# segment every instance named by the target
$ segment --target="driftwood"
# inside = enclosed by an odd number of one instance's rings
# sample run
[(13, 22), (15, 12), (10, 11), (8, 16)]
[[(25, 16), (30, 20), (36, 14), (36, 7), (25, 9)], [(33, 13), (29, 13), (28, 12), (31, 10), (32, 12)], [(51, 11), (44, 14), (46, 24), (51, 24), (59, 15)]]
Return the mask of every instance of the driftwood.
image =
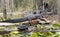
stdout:
[[(0, 30), (0, 34), (8, 34), (12, 31), (14, 30)], [(28, 32), (26, 33), (33, 31), (34, 29), (30, 31), (29, 32), (28, 28), (24, 29), (21, 29), (16, 31), (23, 32)], [(60, 32), (60, 30), (44, 30), (41, 32)], [(34, 30), (38, 32), (42, 30), (37, 31), (39, 30)]]
[(20, 24), (18, 23), (0, 23), (0, 27), (9, 26), (18, 26)]

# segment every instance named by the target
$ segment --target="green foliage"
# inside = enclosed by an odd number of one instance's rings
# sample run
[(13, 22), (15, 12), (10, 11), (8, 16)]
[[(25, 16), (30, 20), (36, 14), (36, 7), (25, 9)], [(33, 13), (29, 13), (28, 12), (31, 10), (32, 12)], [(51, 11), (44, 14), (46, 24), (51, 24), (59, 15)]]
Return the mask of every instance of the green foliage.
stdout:
[(33, 32), (32, 31), (30, 37), (38, 37), (37, 33)]
[(0, 28), (0, 30), (4, 30), (4, 28)]
[(13, 31), (9, 34), (19, 34), (19, 32), (17, 31)]
[(7, 26), (7, 28), (12, 29), (10, 28), (15, 28), (15, 26)]
[(55, 23), (57, 24), (52, 24), (55, 26), (60, 26), (60, 23)]
[(55, 33), (54, 35), (52, 32), (45, 33), (37, 32), (31, 32), (31, 33), (30, 37), (60, 37), (60, 34)]

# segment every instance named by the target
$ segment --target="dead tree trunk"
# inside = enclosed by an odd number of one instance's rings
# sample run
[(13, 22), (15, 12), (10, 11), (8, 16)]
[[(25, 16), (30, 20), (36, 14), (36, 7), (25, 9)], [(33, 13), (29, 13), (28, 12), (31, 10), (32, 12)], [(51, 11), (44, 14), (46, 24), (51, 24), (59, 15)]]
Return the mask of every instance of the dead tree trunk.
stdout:
[(6, 19), (8, 15), (7, 16), (7, 12), (9, 12), (9, 0), (1, 0), (1, 4), (3, 15), (4, 18)]
[(7, 18), (6, 6), (5, 5), (5, 0), (1, 0), (1, 4), (3, 15), (4, 18)]
[(40, 2), (39, 3), (39, 7), (38, 5), (39, 10), (43, 10), (43, 0), (39, 0)]

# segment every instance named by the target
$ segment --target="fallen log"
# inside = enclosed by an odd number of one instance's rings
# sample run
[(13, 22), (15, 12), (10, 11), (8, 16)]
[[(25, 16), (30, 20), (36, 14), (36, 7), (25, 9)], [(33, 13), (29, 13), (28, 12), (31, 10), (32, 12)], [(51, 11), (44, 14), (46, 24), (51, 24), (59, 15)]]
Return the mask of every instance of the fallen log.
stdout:
[(11, 26), (18, 26), (20, 24), (18, 23), (0, 23), (0, 27)]

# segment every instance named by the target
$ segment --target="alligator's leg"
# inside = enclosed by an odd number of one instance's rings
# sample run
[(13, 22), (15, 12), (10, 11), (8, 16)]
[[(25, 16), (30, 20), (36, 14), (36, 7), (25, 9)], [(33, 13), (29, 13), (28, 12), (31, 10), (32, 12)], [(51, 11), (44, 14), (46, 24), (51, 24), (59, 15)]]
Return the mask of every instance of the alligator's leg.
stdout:
[(29, 16), (28, 19), (31, 27), (32, 23), (32, 20)]
[(45, 21), (46, 23), (46, 21), (42, 15), (38, 18), (42, 21)]

